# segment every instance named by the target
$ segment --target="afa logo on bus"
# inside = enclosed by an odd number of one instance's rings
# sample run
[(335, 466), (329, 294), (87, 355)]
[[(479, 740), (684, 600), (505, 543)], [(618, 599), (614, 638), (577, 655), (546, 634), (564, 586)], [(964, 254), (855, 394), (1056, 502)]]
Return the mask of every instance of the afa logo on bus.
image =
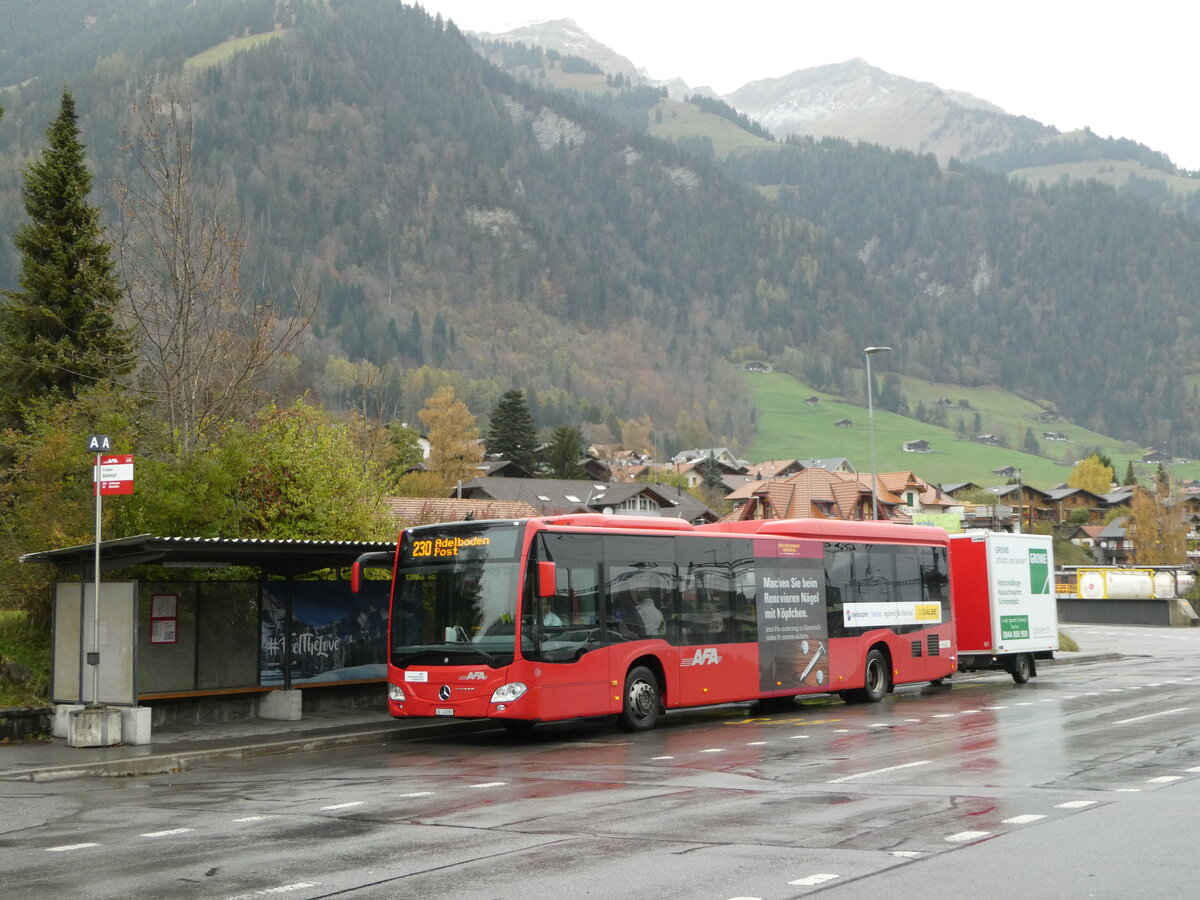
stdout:
[(710, 647), (697, 649), (691, 658), (683, 657), (680, 660), (680, 666), (715, 665), (723, 661), (716, 648)]

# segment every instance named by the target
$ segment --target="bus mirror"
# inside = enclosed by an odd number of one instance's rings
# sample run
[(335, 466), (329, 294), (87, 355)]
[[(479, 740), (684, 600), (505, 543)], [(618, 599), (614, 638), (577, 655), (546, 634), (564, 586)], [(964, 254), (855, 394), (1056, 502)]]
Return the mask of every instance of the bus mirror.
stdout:
[(555, 595), (557, 590), (556, 567), (555, 562), (541, 561), (537, 563), (537, 596), (542, 597), (551, 597)]
[(358, 593), (361, 586), (361, 566), (360, 562), (356, 560), (351, 566), (350, 577), (350, 587), (351, 593)]

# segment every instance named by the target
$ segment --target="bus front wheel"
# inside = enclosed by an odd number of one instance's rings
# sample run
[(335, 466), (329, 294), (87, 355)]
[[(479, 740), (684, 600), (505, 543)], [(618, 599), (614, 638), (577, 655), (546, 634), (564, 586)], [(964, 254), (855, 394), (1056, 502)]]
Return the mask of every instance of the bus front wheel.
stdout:
[(618, 723), (622, 730), (629, 732), (647, 731), (655, 726), (660, 711), (661, 691), (657, 676), (645, 666), (637, 666), (630, 670), (625, 680), (622, 710), (618, 717)]

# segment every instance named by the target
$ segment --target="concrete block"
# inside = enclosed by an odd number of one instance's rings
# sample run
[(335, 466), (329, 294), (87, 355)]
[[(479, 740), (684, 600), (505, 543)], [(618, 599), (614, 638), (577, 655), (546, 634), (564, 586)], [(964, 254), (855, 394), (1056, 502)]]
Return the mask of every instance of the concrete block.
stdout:
[(74, 712), (85, 708), (84, 704), (56, 704), (54, 708), (54, 717), (52, 729), (52, 733), (54, 737), (64, 739), (68, 737), (70, 715)]
[(106, 707), (87, 707), (70, 713), (67, 738), (68, 747), (107, 747), (121, 743), (121, 713), (119, 709)]
[(151, 743), (152, 719), (152, 711), (150, 707), (120, 708), (121, 724), (121, 743), (128, 745), (143, 745)]
[(287, 721), (299, 721), (302, 717), (302, 694), (301, 690), (273, 690), (261, 696), (259, 700), (258, 714), (259, 718)]

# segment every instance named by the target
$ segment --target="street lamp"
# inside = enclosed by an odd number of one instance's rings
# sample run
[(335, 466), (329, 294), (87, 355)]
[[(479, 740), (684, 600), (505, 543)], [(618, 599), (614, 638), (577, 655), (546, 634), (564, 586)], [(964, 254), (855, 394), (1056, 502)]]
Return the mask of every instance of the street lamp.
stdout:
[(878, 521), (877, 485), (874, 424), (872, 392), (871, 359), (872, 355), (885, 352), (890, 352), (893, 348), (882, 346), (870, 346), (863, 349), (866, 359), (866, 366), (868, 405), (868, 412), (871, 464), (871, 479), (873, 518)]

